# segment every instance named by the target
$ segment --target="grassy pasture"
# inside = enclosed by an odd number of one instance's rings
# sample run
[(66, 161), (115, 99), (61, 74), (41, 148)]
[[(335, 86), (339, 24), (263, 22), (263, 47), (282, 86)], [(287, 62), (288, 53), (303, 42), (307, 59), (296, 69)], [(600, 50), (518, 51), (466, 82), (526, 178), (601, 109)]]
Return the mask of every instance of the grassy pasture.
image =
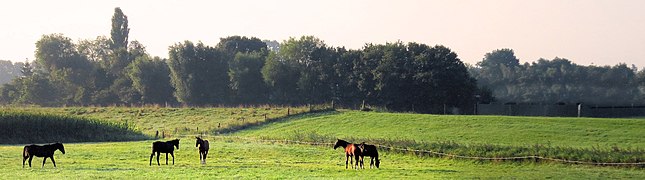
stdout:
[(427, 142), (438, 142), (451, 141), (466, 144), (487, 144), (521, 146), (528, 146), (537, 144), (553, 146), (590, 148), (597, 147), (645, 148), (645, 121), (641, 119), (617, 119), (583, 118), (526, 117), (498, 116), (472, 116), (390, 113), (347, 111), (324, 113), (301, 118), (297, 118), (240, 131), (238, 135), (279, 139), (291, 138), (305, 134), (317, 134), (322, 136), (359, 139), (375, 139), (408, 140)]
[(403, 154), (382, 152), (382, 169), (346, 170), (344, 166), (344, 157), (341, 150), (334, 150), (330, 147), (278, 144), (231, 140), (225, 137), (209, 137), (212, 149), (206, 165), (200, 165), (197, 150), (193, 145), (195, 140), (188, 138), (181, 139), (180, 150), (176, 152), (175, 165), (163, 165), (165, 157), (161, 158), (162, 166), (148, 166), (151, 141), (144, 141), (109, 143), (88, 143), (66, 144), (67, 154), (63, 155), (57, 151), (55, 157), (59, 168), (54, 168), (49, 159), (44, 168), (39, 168), (43, 158), (33, 159), (34, 168), (22, 168), (20, 156), (22, 145), (0, 146), (0, 178), (5, 179), (95, 179), (99, 178), (120, 179), (231, 179), (305, 179), (317, 178), (334, 179), (470, 179), (474, 178), (495, 179), (545, 179), (549, 178), (566, 179), (645, 179), (645, 171), (638, 169), (550, 164), (514, 163), (484, 163), (436, 158), (421, 158)]
[(265, 113), (268, 118), (275, 118), (285, 116), (289, 110), (291, 114), (302, 113), (310, 109), (306, 107), (279, 107), (261, 106), (263, 107), (217, 108), (174, 108), (152, 107), (78, 107), (52, 108), (22, 108), (18, 107), (8, 108), (4, 108), (0, 111), (15, 112), (29, 112), (51, 114), (70, 116), (88, 118), (118, 124), (124, 124), (148, 135), (154, 136), (157, 130), (160, 137), (163, 132), (168, 137), (190, 134), (210, 134), (219, 128), (221, 129), (244, 125), (250, 123), (263, 122)]
[[(645, 179), (645, 172), (642, 168), (628, 167), (607, 167), (550, 163), (477, 161), (440, 158), (388, 151), (381, 151), (382, 168), (377, 170), (345, 170), (343, 152), (330, 147), (259, 142), (224, 136), (210, 136), (212, 150), (207, 165), (200, 165), (197, 151), (192, 137), (197, 131), (183, 128), (201, 124), (200, 129), (212, 135), (218, 124), (243, 127), (263, 120), (263, 112), (271, 118), (286, 115), (286, 108), (263, 107), (257, 108), (110, 108), (8, 108), (0, 111), (46, 113), (93, 119), (123, 125), (152, 135), (158, 129), (168, 130), (173, 137), (182, 137), (181, 150), (176, 153), (176, 166), (147, 166), (152, 141), (143, 141), (100, 143), (66, 143), (67, 154), (56, 153), (58, 168), (53, 168), (50, 161), (41, 169), (42, 158), (34, 158), (35, 167), (22, 169), (20, 156), (23, 145), (0, 145), (0, 179), (37, 178), (72, 179), (90, 179), (101, 178), (124, 179), (140, 178), (147, 179), (224, 178), (229, 179), (286, 178), (365, 179), (369, 178), (384, 179), (470, 179), (474, 178), (495, 179), (503, 178), (514, 179)], [(615, 153), (616, 148), (627, 157), (644, 158), (643, 130), (645, 126), (643, 119), (608, 119), (562, 118), (485, 116), (450, 116), (344, 111), (334, 111), (293, 116), (235, 132), (229, 135), (255, 138), (307, 140), (330, 142), (337, 137), (355, 140), (371, 140), (398, 145), (432, 144), (437, 142), (452, 145), (465, 145), (467, 149), (483, 147), (482, 151), (496, 151), (495, 147), (505, 148), (514, 147), (533, 148), (536, 143), (566, 149), (599, 149), (603, 152)], [(308, 108), (291, 108), (291, 113), (303, 112)], [(582, 154), (586, 151), (572, 151)]]
[[(645, 121), (634, 119), (612, 119), (517, 117), (489, 116), (449, 116), (385, 113), (369, 113), (352, 111), (310, 114), (240, 131), (236, 135), (255, 137), (266, 139), (286, 139), (302, 141), (334, 143), (336, 137), (358, 143), (363, 142), (394, 147), (438, 152), (471, 157), (496, 158), (540, 156), (539, 157), (595, 163), (637, 163), (645, 161), (645, 149), (643, 144)], [(512, 161), (541, 161), (530, 158), (509, 160)], [(419, 153), (424, 156), (438, 156), (430, 153)]]

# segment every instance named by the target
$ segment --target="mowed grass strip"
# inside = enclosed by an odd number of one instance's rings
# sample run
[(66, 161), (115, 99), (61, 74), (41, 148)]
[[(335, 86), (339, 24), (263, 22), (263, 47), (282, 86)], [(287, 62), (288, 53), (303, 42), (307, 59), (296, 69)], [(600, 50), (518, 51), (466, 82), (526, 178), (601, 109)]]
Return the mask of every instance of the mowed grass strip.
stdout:
[(429, 115), (425, 114), (385, 113), (375, 112), (342, 111), (323, 114), (314, 114), (249, 129), (238, 132), (236, 135), (259, 137), (274, 139), (288, 139), (305, 134), (316, 134), (326, 137), (331, 137), (361, 139), (380, 139), (396, 141), (445, 142), (455, 142), (461, 144), (485, 144), (515, 146), (527, 146), (540, 145), (579, 148), (608, 148), (615, 147), (622, 148), (641, 149), (645, 148), (645, 121), (641, 119), (617, 119), (583, 118), (526, 117), (494, 116)]
[(94, 179), (98, 178), (125, 179), (139, 178), (146, 179), (256, 179), (301, 179), (305, 178), (346, 179), (465, 179), (480, 178), (489, 179), (493, 178), (538, 179), (552, 178), (563, 179), (645, 179), (645, 172), (640, 169), (633, 169), (552, 164), (547, 165), (523, 163), (516, 164), (502, 163), (482, 163), (433, 158), (419, 158), (414, 156), (385, 152), (381, 153), (382, 164), (381, 169), (345, 170), (343, 150), (326, 147), (302, 145), (262, 143), (249, 141), (231, 140), (224, 137), (209, 137), (211, 149), (206, 165), (200, 165), (198, 151), (193, 145), (194, 139), (181, 139), (180, 150), (175, 152), (175, 165), (165, 165), (165, 155), (161, 157), (162, 166), (148, 166), (152, 141), (138, 141), (134, 142), (65, 144), (67, 153), (63, 155), (57, 151), (55, 155), (58, 168), (54, 168), (49, 159), (44, 168), (39, 168), (43, 158), (34, 158), (32, 168), (22, 168), (20, 153), (23, 146), (0, 146), (0, 178), (5, 179)]

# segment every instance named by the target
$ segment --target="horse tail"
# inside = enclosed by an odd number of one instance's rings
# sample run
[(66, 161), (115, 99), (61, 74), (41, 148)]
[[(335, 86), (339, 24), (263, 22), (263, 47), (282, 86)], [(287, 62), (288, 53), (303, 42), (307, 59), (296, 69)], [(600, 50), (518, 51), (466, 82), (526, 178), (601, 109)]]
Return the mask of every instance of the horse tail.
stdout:
[(30, 156), (29, 155), (28, 149), (29, 150), (28, 146), (25, 146), (23, 149), (23, 158)]

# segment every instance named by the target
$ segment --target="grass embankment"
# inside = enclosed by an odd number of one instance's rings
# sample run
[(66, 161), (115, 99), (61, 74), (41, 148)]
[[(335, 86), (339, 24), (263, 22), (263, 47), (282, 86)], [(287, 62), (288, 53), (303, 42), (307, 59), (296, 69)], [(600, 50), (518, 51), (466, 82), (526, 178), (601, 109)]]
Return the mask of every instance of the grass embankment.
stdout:
[(466, 156), (487, 157), (539, 156), (543, 157), (593, 162), (632, 163), (645, 161), (645, 135), (644, 131), (645, 121), (638, 119), (561, 118), (532, 117), (482, 116), (452, 116), (345, 111), (309, 115), (302, 118), (293, 118), (278, 123), (274, 123), (237, 132), (236, 135), (258, 137), (269, 139), (287, 139), (320, 142), (334, 142), (336, 137), (356, 142), (365, 141), (369, 143), (421, 150), (427, 150)]
[(141, 131), (145, 134), (153, 136), (159, 131), (159, 137), (163, 136), (168, 137), (185, 135), (206, 134), (216, 134), (221, 130), (236, 129), (240, 127), (245, 127), (251, 124), (262, 124), (265, 120), (265, 114), (267, 119), (282, 117), (288, 114), (294, 114), (308, 112), (309, 107), (281, 107), (261, 106), (259, 107), (219, 108), (175, 108), (153, 107), (77, 107), (55, 108), (5, 108), (5, 111), (16, 112), (34, 112), (78, 117), (89, 118), (112, 123), (123, 124)]
[(0, 144), (12, 144), (62, 142), (89, 142), (120, 141), (144, 140), (150, 138), (135, 130), (125, 125), (93, 120), (85, 118), (35, 113), (0, 111)]
[[(206, 165), (200, 165), (198, 151), (193, 145), (194, 139), (181, 139), (181, 149), (175, 152), (175, 165), (148, 166), (152, 141), (109, 143), (86, 143), (65, 145), (67, 153), (63, 155), (57, 151), (55, 155), (58, 168), (54, 168), (49, 160), (43, 169), (39, 167), (42, 158), (34, 158), (35, 168), (22, 168), (20, 153), (23, 146), (0, 146), (0, 178), (7, 179), (131, 179), (137, 178), (152, 179), (295, 179), (323, 178), (328, 179), (471, 179), (475, 178), (492, 179), (504, 178), (509, 179), (639, 179), (645, 178), (645, 171), (637, 169), (585, 166), (574, 166), (555, 164), (499, 163), (479, 163), (468, 161), (433, 158), (421, 158), (397, 153), (381, 152), (382, 165), (380, 169), (346, 170), (344, 166), (344, 156), (341, 150), (324, 147), (304, 145), (289, 145), (226, 140), (209, 136), (211, 150)], [(164, 163), (165, 156), (160, 160)]]

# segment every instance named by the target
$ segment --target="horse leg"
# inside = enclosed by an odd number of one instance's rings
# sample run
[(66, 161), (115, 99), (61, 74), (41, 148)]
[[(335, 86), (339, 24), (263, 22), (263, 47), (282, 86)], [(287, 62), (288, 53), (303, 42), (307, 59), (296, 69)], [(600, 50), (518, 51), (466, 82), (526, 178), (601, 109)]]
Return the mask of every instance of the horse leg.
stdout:
[(152, 159), (154, 155), (154, 151), (150, 156), (150, 161), (149, 166), (151, 166)]
[(31, 155), (30, 154), (29, 159), (28, 163), (29, 161), (29, 167), (32, 167), (32, 163), (33, 155)]
[(53, 163), (53, 164), (56, 169), (56, 164), (54, 160), (54, 158), (52, 155), (50, 158)]
[(23, 169), (25, 165), (25, 161), (29, 158), (25, 156), (23, 156), (23, 167), (22, 165)]
[(43, 168), (46, 161), (47, 157), (45, 157), (42, 164), (41, 168)]
[(346, 169), (348, 169), (348, 163), (349, 155), (346, 155)]
[(355, 164), (355, 169), (358, 170), (359, 168), (360, 160), (360, 156), (359, 155), (355, 155), (355, 157), (354, 157), (356, 161)]
[(370, 169), (372, 169), (372, 167), (374, 164), (374, 157), (370, 157)]
[(157, 156), (158, 167), (160, 164), (159, 162), (160, 152), (157, 152), (156, 156)]
[(166, 153), (166, 165), (168, 165), (168, 153)]
[(170, 153), (173, 159), (172, 158), (173, 166), (175, 162), (174, 159), (174, 153), (172, 152)]
[(203, 156), (204, 160), (203, 159), (205, 165), (206, 161), (206, 160), (208, 152), (207, 149), (204, 153), (204, 158)]

